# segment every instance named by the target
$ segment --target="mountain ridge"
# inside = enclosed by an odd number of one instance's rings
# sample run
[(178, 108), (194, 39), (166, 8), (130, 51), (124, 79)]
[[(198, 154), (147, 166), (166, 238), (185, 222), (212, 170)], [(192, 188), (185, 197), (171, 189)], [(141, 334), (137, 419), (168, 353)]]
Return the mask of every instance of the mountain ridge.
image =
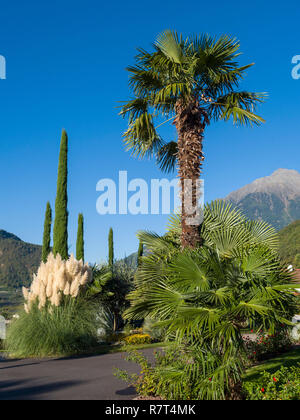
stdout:
[(42, 246), (31, 244), (23, 241), (15, 235), (4, 230), (0, 230), (0, 286), (19, 288), (23, 286), (29, 286), (32, 280), (32, 276), (39, 266), (41, 259), (41, 254)]
[(230, 202), (237, 207), (250, 219), (259, 220), (263, 220), (269, 223), (279, 230), (296, 220), (300, 219), (300, 173), (293, 169), (284, 169), (280, 168), (268, 176), (259, 178), (239, 189), (231, 193), (224, 199)]

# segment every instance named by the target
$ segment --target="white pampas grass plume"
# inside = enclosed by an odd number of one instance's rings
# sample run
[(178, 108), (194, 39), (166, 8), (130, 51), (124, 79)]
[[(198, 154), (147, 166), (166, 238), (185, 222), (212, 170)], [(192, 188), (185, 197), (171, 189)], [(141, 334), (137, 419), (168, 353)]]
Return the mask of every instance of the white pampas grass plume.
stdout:
[(51, 252), (48, 257), (47, 262), (41, 264), (36, 275), (33, 276), (33, 280), (30, 289), (23, 288), (23, 293), (25, 301), (25, 310), (29, 312), (35, 302), (38, 302), (40, 310), (46, 306), (48, 301), (53, 307), (55, 306), (59, 306), (61, 303), (63, 295), (77, 298), (82, 288), (84, 288), (92, 279), (92, 271), (88, 264), (84, 264), (83, 261), (77, 261), (73, 255), (65, 262), (58, 253), (55, 257)]
[(71, 295), (70, 294), (70, 283), (66, 283), (66, 284), (65, 288), (63, 292), (65, 296)]
[(25, 301), (27, 301), (29, 296), (29, 290), (27, 288), (23, 287), (22, 290), (22, 291)]

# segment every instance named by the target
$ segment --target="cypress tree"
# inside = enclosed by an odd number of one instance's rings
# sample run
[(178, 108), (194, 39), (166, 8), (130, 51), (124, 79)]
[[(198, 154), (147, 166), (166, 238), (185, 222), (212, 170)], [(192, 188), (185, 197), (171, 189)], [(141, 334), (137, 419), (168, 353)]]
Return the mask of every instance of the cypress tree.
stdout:
[(42, 252), (42, 260), (45, 264), (47, 261), (48, 256), (51, 251), (50, 245), (51, 237), (52, 212), (51, 207), (49, 202), (48, 201), (46, 208), (45, 218), (44, 225), (43, 241)]
[(114, 250), (113, 233), (113, 229), (111, 228), (110, 227), (108, 239), (109, 255), (108, 262), (110, 267), (113, 267), (114, 261)]
[(67, 190), (68, 168), (68, 139), (67, 134), (65, 130), (63, 130), (62, 134), (60, 150), (58, 170), (57, 189), (56, 201), (55, 206), (55, 217), (53, 237), (53, 251), (54, 255), (59, 254), (64, 260), (68, 259), (68, 212), (67, 208), (68, 200)]
[(79, 262), (79, 260), (83, 260), (84, 262), (84, 219), (83, 214), (79, 214), (78, 219), (78, 230), (77, 234), (76, 251), (76, 258)]
[(142, 241), (140, 241), (138, 250), (137, 261), (138, 266), (139, 266), (141, 261), (141, 257), (143, 256), (144, 247)]

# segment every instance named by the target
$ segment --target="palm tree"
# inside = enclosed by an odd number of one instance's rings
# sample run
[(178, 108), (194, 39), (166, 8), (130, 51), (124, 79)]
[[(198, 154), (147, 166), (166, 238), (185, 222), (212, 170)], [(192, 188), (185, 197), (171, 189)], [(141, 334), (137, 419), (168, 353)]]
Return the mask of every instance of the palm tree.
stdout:
[[(124, 142), (136, 157), (154, 156), (161, 169), (168, 172), (174, 170), (177, 163), (178, 165), (182, 198), (182, 233), (181, 246), (194, 248), (202, 244), (199, 227), (201, 223), (197, 206), (199, 195), (199, 179), (204, 158), (203, 149), (203, 141), (205, 129), (212, 121), (228, 120), (232, 117), (234, 123), (244, 125), (258, 125), (265, 120), (254, 113), (257, 104), (263, 101), (265, 94), (236, 90), (245, 70), (253, 65), (239, 66), (237, 60), (240, 45), (238, 41), (228, 36), (222, 36), (218, 39), (203, 35), (184, 39), (175, 32), (168, 30), (159, 35), (154, 45), (154, 52), (150, 53), (139, 48), (135, 65), (127, 68), (130, 74), (129, 82), (134, 98), (123, 105), (121, 115), (128, 117), (129, 126), (124, 135)], [(177, 141), (164, 142), (157, 129), (166, 122), (172, 122), (177, 130)]]

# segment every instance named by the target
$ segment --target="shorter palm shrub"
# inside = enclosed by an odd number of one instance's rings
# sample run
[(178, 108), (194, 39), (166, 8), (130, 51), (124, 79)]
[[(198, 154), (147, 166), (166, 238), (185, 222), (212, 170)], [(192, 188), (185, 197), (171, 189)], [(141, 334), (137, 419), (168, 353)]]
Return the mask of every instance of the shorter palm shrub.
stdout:
[(13, 321), (8, 330), (6, 344), (6, 348), (14, 357), (40, 357), (77, 354), (87, 350), (97, 343), (97, 330), (96, 311), (94, 306), (89, 302), (83, 299), (74, 299), (70, 297), (66, 297), (58, 307), (48, 304), (40, 310), (37, 303), (33, 304), (29, 313), (24, 312), (20, 313), (20, 318)]
[(300, 400), (300, 364), (297, 365), (289, 368), (283, 367), (274, 373), (264, 372), (262, 373), (257, 381), (253, 382), (245, 382), (243, 385), (243, 390), (246, 400)]
[(293, 290), (298, 286), (291, 283), (291, 277), (285, 267), (280, 263), (277, 252), (277, 235), (275, 230), (263, 222), (253, 222), (246, 220), (240, 212), (221, 202), (215, 202), (205, 208), (202, 232), (205, 243), (201, 248), (181, 250), (179, 241), (180, 233), (179, 219), (174, 220), (167, 235), (161, 236), (147, 232), (140, 232), (139, 237), (148, 249), (149, 254), (143, 258), (135, 276), (136, 289), (128, 295), (131, 305), (125, 312), (125, 318), (131, 321), (149, 318), (155, 321), (155, 325), (166, 330), (167, 340), (175, 342), (181, 355), (181, 360), (172, 359), (174, 352), (170, 356), (168, 365), (159, 367), (160, 381), (171, 392), (167, 396), (161, 384), (162, 396), (175, 399), (190, 396), (196, 399), (210, 400), (239, 398), (240, 386), (243, 372), (246, 367), (246, 347), (243, 338), (243, 331), (246, 327), (275, 333), (281, 324), (290, 326), (292, 317), (297, 312), (297, 301)]
[(122, 370), (116, 370), (115, 375), (129, 384), (134, 386), (138, 394), (145, 397), (160, 397), (167, 400), (189, 400), (220, 399), (220, 395), (225, 399), (241, 399), (240, 389), (231, 390), (229, 394), (228, 387), (232, 385), (229, 381), (226, 385), (227, 377), (231, 377), (232, 382), (241, 376), (241, 361), (232, 355), (225, 360), (216, 353), (204, 352), (199, 347), (189, 348), (174, 345), (161, 352), (155, 352), (155, 363), (152, 365), (142, 353), (135, 351), (130, 352), (127, 360), (140, 364), (141, 370), (139, 374), (131, 374)]

